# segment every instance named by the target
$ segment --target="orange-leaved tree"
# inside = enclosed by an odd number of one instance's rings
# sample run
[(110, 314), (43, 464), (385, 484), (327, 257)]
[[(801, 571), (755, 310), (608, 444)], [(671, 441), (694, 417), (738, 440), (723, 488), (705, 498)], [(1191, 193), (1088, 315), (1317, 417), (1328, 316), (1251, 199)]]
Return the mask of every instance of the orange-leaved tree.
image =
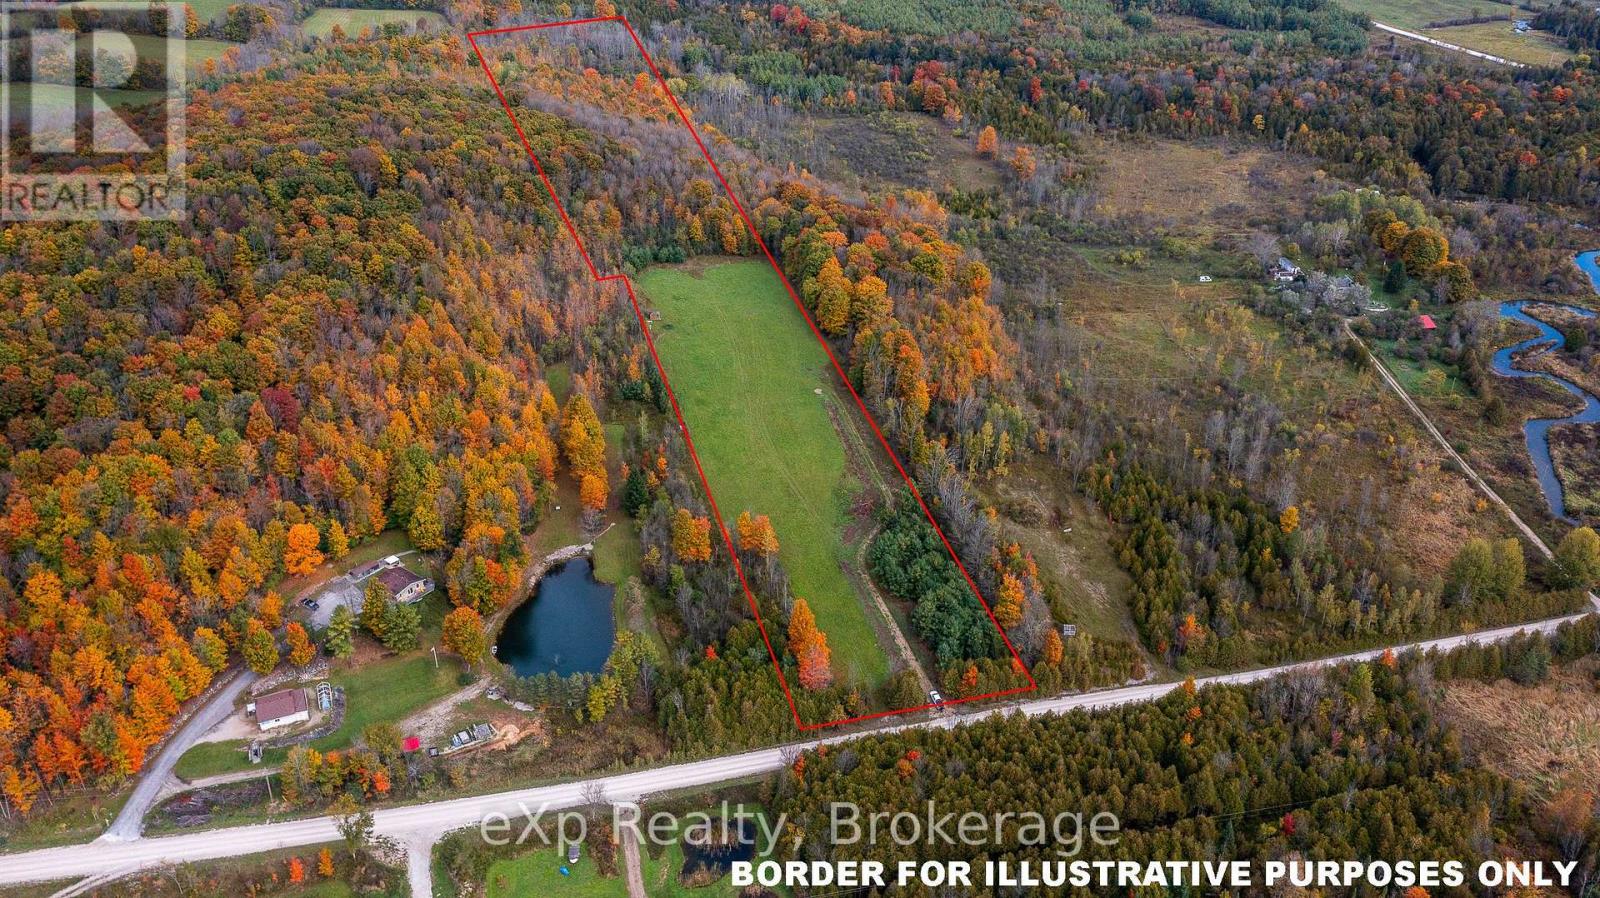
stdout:
[(825, 689), (832, 684), (831, 651), (827, 643), (826, 636), (818, 627), (813, 613), (804, 598), (796, 598), (790, 617), (788, 632), (788, 648), (799, 664), (799, 677), (802, 687), (811, 690)]
[(297, 667), (303, 668), (310, 664), (315, 656), (315, 649), (304, 627), (299, 622), (290, 622), (285, 629), (285, 639), (289, 652), (290, 663)]
[(320, 535), (315, 526), (307, 523), (298, 523), (288, 529), (287, 546), (284, 556), (285, 571), (293, 575), (303, 575), (311, 573), (323, 562), (323, 556), (319, 549)]
[(680, 508), (676, 511), (672, 524), (672, 549), (681, 562), (705, 562), (710, 560), (711, 555), (710, 538), (710, 522), (708, 518), (693, 515), (687, 508)]
[(488, 648), (481, 615), (471, 606), (459, 606), (447, 615), (442, 622), (442, 642), (447, 649), (461, 656), (468, 665), (479, 664), (487, 654)]
[(741, 551), (764, 557), (776, 555), (779, 549), (779, 544), (768, 515), (752, 515), (748, 512), (741, 512), (737, 522), (737, 528), (739, 536), (739, 546)]

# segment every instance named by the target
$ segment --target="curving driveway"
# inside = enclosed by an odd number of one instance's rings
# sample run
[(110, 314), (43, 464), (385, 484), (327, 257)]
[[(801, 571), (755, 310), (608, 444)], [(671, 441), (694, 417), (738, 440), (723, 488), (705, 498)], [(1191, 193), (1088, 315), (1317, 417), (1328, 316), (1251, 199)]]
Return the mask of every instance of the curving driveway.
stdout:
[(96, 842), (123, 842), (140, 839), (145, 816), (158, 800), (180, 757), (204, 735), (235, 712), (235, 700), (259, 678), (255, 673), (241, 668), (230, 680), (219, 687), (163, 745), (155, 758), (148, 760), (132, 793), (111, 825)]

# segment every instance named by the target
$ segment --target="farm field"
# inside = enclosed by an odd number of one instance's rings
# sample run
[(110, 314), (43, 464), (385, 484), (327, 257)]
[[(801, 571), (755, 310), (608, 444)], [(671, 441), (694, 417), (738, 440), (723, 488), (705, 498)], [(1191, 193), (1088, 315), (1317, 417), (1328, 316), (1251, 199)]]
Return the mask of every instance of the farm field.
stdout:
[(1422, 30), (1432, 23), (1478, 16), (1504, 16), (1509, 20), (1514, 14), (1521, 16), (1515, 5), (1494, 0), (1409, 0), (1340, 0), (1345, 7), (1387, 24), (1409, 30)]
[[(16, 115), (26, 115), (35, 93), (52, 106), (64, 105), (75, 100), (83, 105), (88, 102), (91, 91), (87, 88), (75, 88), (57, 84), (14, 83), (7, 90), (12, 113)], [(129, 107), (157, 101), (165, 97), (162, 91), (138, 90), (102, 89), (94, 92), (104, 101), (112, 106)]]
[(438, 13), (420, 10), (379, 10), (332, 8), (325, 8), (317, 10), (301, 24), (307, 36), (328, 37), (336, 26), (342, 29), (347, 35), (354, 36), (366, 28), (378, 29), (385, 25), (397, 24), (412, 28), (420, 20), (426, 21), (432, 27), (443, 25), (443, 18)]
[[(200, 20), (207, 23), (220, 19), (226, 11), (237, 0), (186, 0), (186, 4), (193, 9)], [(103, 8), (115, 8), (127, 6), (146, 6), (145, 0), (80, 0), (62, 5), (66, 7)]]
[[(1516, 5), (1486, 0), (1342, 0), (1346, 7), (1388, 25), (1421, 33), (1445, 42), (1535, 66), (1559, 65), (1573, 56), (1558, 39), (1548, 33), (1535, 32), (1519, 35), (1512, 32), (1512, 19), (1532, 19), (1533, 13)], [(1498, 21), (1444, 27), (1428, 27), (1434, 23), (1494, 15)]]
[[(226, 50), (239, 45), (228, 41), (200, 38), (192, 38), (180, 42), (187, 57), (187, 65), (192, 68), (204, 63), (207, 59), (219, 59)], [(153, 35), (128, 35), (130, 39), (143, 55), (149, 53), (153, 49), (157, 51), (170, 39)]]
[(654, 325), (654, 338), (723, 518), (730, 528), (741, 511), (770, 515), (779, 540), (782, 559), (791, 579), (793, 594), (807, 599), (830, 643), (836, 671), (850, 679), (876, 685), (888, 676), (888, 665), (862, 601), (840, 567), (849, 553), (845, 538), (851, 494), (861, 488), (848, 474), (844, 449), (827, 411), (824, 394), (833, 388), (825, 354), (785, 294), (777, 276), (765, 262), (716, 260), (648, 270), (637, 280), (642, 293), (664, 319)]
[(1534, 31), (1524, 34), (1516, 34), (1507, 22), (1497, 21), (1432, 29), (1425, 33), (1435, 38), (1530, 65), (1545, 66), (1559, 66), (1574, 56), (1557, 37), (1547, 32)]

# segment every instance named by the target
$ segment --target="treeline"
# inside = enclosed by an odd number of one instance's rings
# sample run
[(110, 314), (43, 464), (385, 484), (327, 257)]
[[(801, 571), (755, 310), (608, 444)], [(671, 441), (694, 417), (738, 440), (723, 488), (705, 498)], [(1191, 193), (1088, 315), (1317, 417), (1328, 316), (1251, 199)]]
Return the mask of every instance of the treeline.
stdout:
[(1233, 28), (1251, 31), (1272, 31), (1306, 34), (1314, 45), (1328, 52), (1352, 55), (1361, 53), (1367, 47), (1366, 16), (1346, 9), (1334, 0), (1157, 0), (1153, 3), (1131, 2), (1123, 4), (1129, 9), (1150, 8), (1158, 12), (1193, 16)]
[[(1252, 861), (1349, 857), (1470, 859), (1560, 857), (1578, 862), (1578, 883), (1593, 882), (1600, 869), (1600, 823), (1551, 814), (1521, 786), (1472, 763), (1436, 707), (1429, 669), (1444, 677), (1538, 650), (1564, 662), (1600, 651), (1594, 617), (1554, 633), (1499, 647), (1470, 646), (1452, 654), (1426, 658), (1385, 656), (1377, 662), (1277, 678), (1257, 685), (1177, 689), (1155, 703), (1039, 719), (1011, 715), (950, 729), (908, 730), (810, 751), (772, 784), (768, 810), (786, 814), (802, 834), (802, 858), (836, 860), (1050, 860), (1060, 847), (1080, 859), (1188, 860), (1203, 857)], [(978, 844), (897, 844), (887, 838), (835, 844), (830, 838), (830, 803), (854, 802), (863, 818), (921, 807), (927, 795), (938, 795), (940, 815), (1025, 809), (1044, 815), (1112, 813), (1121, 822), (1115, 846), (1041, 839), (1016, 820), (1002, 823), (998, 839)], [(1433, 894), (1471, 895), (1471, 886)]]
[(1176, 664), (1228, 668), (1328, 653), (1334, 645), (1360, 645), (1475, 625), (1488, 627), (1580, 608), (1584, 598), (1562, 581), (1555, 590), (1527, 584), (1523, 549), (1519, 540), (1470, 540), (1462, 547), (1443, 581), (1407, 586), (1349, 566), (1321, 540), (1306, 538), (1296, 505), (1275, 512), (1241, 494), (1212, 487), (1178, 491), (1136, 463), (1111, 456), (1086, 470), (1083, 486), (1125, 530), (1116, 542), (1119, 563), (1133, 579), (1132, 610), (1146, 647)]
[[(0, 788), (14, 813), (56, 790), (118, 780), (138, 771), (182, 702), (200, 693), (252, 637), (281, 626), (285, 602), (273, 589), (285, 576), (306, 575), (388, 528), (406, 530), (418, 548), (449, 558), (445, 585), (453, 602), (490, 612), (512, 595), (524, 557), (522, 536), (538, 525), (562, 463), (563, 414), (541, 378), (545, 357), (568, 359), (579, 383), (597, 357), (583, 335), (621, 317), (602, 312), (614, 299), (571, 279), (579, 263), (558, 223), (521, 198), (538, 196), (520, 145), (505, 138), (503, 113), (463, 90), (473, 72), (454, 43), (400, 37), (351, 55), (347, 43), (285, 58), (271, 79), (231, 80), (226, 71), (207, 76), (191, 107), (189, 219), (129, 228), (102, 222), (14, 225), (0, 232), (0, 352), (3, 356), (0, 512)], [(556, 120), (541, 120), (540, 137), (556, 166), (605, 152), (607, 146)]]
[(1568, 0), (1559, 3), (1542, 7), (1533, 18), (1531, 23), (1535, 29), (1552, 33), (1565, 39), (1567, 45), (1572, 51), (1590, 53), (1600, 48), (1600, 14), (1592, 4), (1582, 4)]
[[(955, 39), (892, 26), (867, 31), (817, 11), (802, 31), (784, 27), (756, 5), (737, 24), (689, 18), (699, 39), (685, 40), (681, 63), (757, 48), (797, 56), (808, 78), (837, 75), (852, 86), (814, 101), (839, 107), (917, 109), (953, 121), (994, 125), (1004, 136), (1043, 146), (1068, 145), (1067, 133), (1085, 127), (1187, 138), (1229, 135), (1263, 139), (1325, 159), (1339, 174), (1385, 187), (1460, 196), (1592, 204), (1600, 193), (1600, 179), (1582, 135), (1596, 130), (1600, 86), (1576, 67), (1531, 72), (1416, 64), (1410, 53), (1370, 56), (1358, 52), (1365, 38), (1360, 17), (1329, 3), (1193, 2), (1156, 6), (1158, 10), (1202, 15), (1227, 24), (1297, 30), (1245, 32), (1225, 42), (1148, 38), (1121, 24), (1093, 36), (1064, 27), (1064, 17), (1043, 15), (986, 35), (978, 53)], [(683, 20), (675, 4), (642, 3), (635, 13), (643, 18)], [(1090, 3), (1073, 21), (1089, 21), (1113, 6)], [(943, 67), (934, 91), (925, 90), (929, 65)], [(1298, 46), (1292, 34), (1313, 35)]]

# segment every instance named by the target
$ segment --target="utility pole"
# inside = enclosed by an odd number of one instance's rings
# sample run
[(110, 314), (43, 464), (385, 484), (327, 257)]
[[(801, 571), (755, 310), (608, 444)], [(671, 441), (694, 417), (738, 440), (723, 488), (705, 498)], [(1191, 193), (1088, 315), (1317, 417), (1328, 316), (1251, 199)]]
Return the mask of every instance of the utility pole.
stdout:
[(431, 646), (430, 649), (435, 667), (437, 671), (439, 667), (437, 656), (437, 646)]

